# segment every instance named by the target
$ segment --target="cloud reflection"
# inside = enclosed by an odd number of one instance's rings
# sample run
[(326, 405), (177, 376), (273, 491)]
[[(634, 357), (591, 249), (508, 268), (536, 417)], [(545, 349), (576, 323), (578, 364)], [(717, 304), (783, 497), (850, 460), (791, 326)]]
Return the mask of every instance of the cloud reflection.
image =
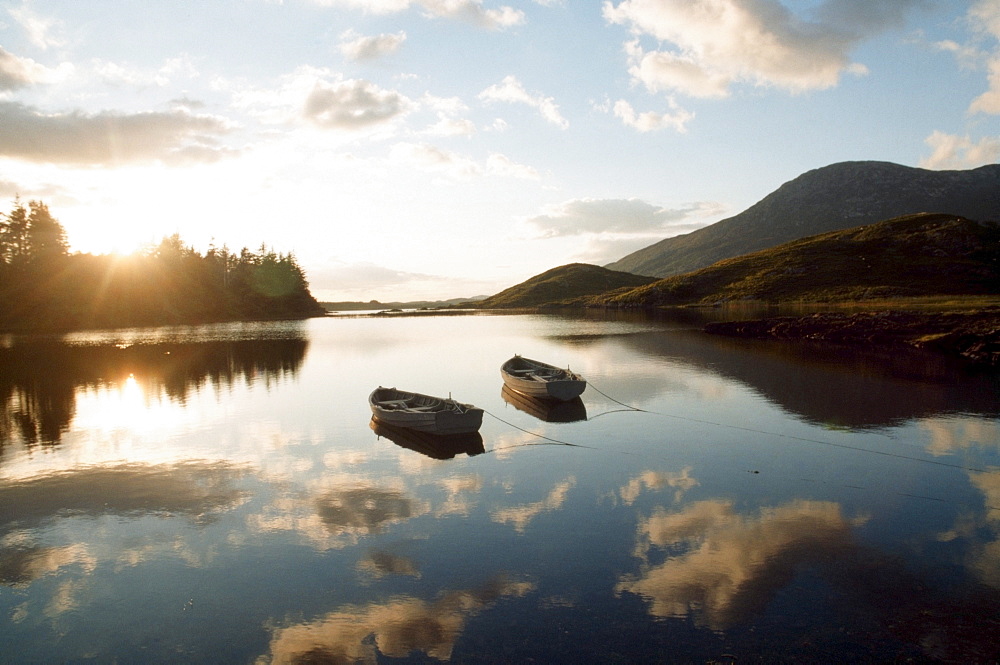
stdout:
[(173, 465), (148, 465), (128, 464), (78, 469), (6, 483), (0, 487), (0, 533), (15, 529), (29, 529), (38, 527), (47, 521), (67, 517), (94, 517), (107, 514), (138, 516), (149, 514), (182, 515), (197, 522), (210, 521), (214, 513), (238, 506), (248, 498), (248, 493), (236, 487), (235, 483), (246, 471), (225, 463), (212, 464), (189, 462)]
[(514, 507), (494, 510), (491, 517), (495, 522), (512, 524), (518, 533), (524, 533), (529, 523), (540, 514), (556, 510), (561, 508), (568, 492), (576, 483), (575, 478), (571, 477), (566, 480), (557, 484), (550, 492), (546, 498), (541, 501)]
[(78, 564), (86, 572), (92, 572), (96, 566), (97, 559), (89, 553), (88, 548), (81, 543), (68, 546), (58, 547), (42, 547), (36, 546), (24, 547), (0, 548), (0, 584), (18, 587), (26, 586), (35, 580), (69, 566)]
[(699, 481), (691, 476), (693, 469), (690, 465), (677, 472), (666, 472), (647, 470), (634, 477), (624, 486), (619, 491), (619, 495), (624, 505), (632, 505), (644, 491), (658, 491), (668, 487), (675, 489), (674, 500), (679, 502), (687, 491), (699, 485)]
[(398, 597), (381, 604), (373, 603), (361, 606), (346, 606), (312, 622), (291, 626), (277, 630), (272, 638), (269, 659), (258, 661), (278, 664), (315, 662), (373, 664), (379, 661), (379, 655), (403, 659), (416, 650), (439, 660), (450, 660), (455, 644), (470, 618), (505, 597), (521, 597), (533, 590), (533, 584), (496, 578), (479, 589), (446, 592), (432, 602), (410, 597)]
[[(764, 510), (754, 518), (738, 514), (731, 503), (723, 501), (701, 501), (675, 513), (659, 510), (639, 525), (637, 553), (648, 565), (638, 577), (621, 579), (616, 591), (639, 594), (650, 603), (649, 612), (660, 617), (690, 617), (698, 624), (718, 631), (729, 627), (765, 603), (794, 573), (796, 567), (805, 562), (825, 559), (852, 546), (851, 523), (845, 519), (837, 503), (798, 500), (784, 506)], [(650, 558), (657, 550), (667, 550), (671, 556), (661, 564), (649, 565)]]

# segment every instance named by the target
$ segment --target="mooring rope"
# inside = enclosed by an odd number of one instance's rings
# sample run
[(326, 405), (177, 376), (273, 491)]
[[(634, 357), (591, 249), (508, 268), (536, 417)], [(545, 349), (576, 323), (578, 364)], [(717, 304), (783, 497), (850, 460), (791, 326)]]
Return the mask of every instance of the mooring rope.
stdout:
[(964, 466), (963, 465), (902, 454), (876, 450), (862, 447), (787, 434), (778, 433), (759, 429), (684, 416), (634, 407), (615, 399), (588, 382), (588, 387), (611, 401), (632, 411), (647, 413), (658, 416), (752, 433), (833, 447), (929, 464), (966, 471), (985, 473), (986, 469)]
[[(498, 421), (512, 428), (545, 441), (552, 445), (559, 445), (597, 450), (599, 448), (559, 440), (525, 429), (503, 419), (489, 411), (484, 409), (484, 413), (491, 416)], [(515, 446), (507, 446), (503, 448), (494, 448), (494, 450), (500, 450), (513, 447)], [(525, 445), (542, 445), (540, 444), (522, 444)]]

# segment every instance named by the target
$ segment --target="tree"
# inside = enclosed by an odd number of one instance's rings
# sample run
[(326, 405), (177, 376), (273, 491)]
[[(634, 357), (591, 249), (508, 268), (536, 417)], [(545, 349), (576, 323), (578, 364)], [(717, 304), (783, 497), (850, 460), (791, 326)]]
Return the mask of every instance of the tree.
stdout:
[(28, 241), (28, 213), (19, 197), (15, 197), (14, 206), (11, 212), (0, 219), (0, 263), (7, 264), (16, 264), (22, 262), (27, 257)]
[(68, 245), (64, 228), (51, 214), (47, 205), (40, 201), (29, 201), (29, 212), (27, 220), (26, 241), (28, 258), (34, 261), (50, 261), (57, 258), (65, 258), (68, 254)]

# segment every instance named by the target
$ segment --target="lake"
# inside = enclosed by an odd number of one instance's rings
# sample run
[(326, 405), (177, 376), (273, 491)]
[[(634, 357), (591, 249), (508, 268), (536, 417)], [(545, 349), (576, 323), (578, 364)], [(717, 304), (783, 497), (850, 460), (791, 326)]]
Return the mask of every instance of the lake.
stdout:
[[(232, 663), (534, 663), (995, 661), (1000, 655), (1000, 377), (932, 356), (726, 339), (700, 333), (701, 318), (593, 313), (576, 315), (342, 316), (303, 321), (79, 332), (55, 337), (0, 337), (0, 651), (3, 662)], [(448, 442), (373, 428), (367, 397), (379, 385), (456, 398), (486, 409), (480, 435)], [(504, 392), (498, 367), (515, 353), (573, 369), (589, 379), (582, 400), (552, 408)]]

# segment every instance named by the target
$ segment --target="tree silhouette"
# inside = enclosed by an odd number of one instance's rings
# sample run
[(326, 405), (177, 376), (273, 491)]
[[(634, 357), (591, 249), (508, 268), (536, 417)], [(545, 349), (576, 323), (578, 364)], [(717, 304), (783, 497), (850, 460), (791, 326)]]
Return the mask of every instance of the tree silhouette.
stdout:
[(299, 318), (322, 315), (324, 311), (309, 291), (305, 275), (292, 254), (278, 254), (262, 245), (256, 254), (244, 247), (238, 255), (212, 246), (205, 256), (183, 242), (178, 234), (163, 238), (160, 243), (139, 254), (126, 257), (109, 255), (69, 254), (65, 231), (43, 202), (31, 201), (27, 211), (17, 198), (12, 212), (3, 216), (0, 228), (0, 329), (61, 329), (206, 322), (229, 320)]

